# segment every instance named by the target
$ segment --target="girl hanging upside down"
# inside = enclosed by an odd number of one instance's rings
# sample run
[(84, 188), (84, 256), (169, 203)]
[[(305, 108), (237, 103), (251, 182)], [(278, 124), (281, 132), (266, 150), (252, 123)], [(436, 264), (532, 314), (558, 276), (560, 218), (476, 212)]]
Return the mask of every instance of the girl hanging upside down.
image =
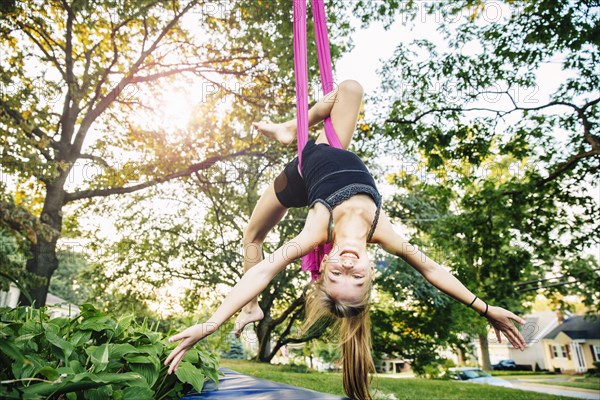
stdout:
[[(321, 132), (316, 141), (310, 140), (302, 151), (301, 171), (298, 166), (298, 158), (292, 160), (259, 199), (243, 237), (245, 273), (210, 319), (204, 323), (193, 326), (172, 337), (170, 341), (181, 341), (165, 361), (165, 365), (170, 363), (169, 374), (175, 370), (186, 352), (200, 340), (214, 332), (241, 308), (234, 330), (238, 336), (247, 324), (263, 319), (264, 315), (258, 304), (258, 296), (278, 273), (297, 258), (304, 257), (302, 269), (311, 271), (313, 284), (306, 298), (304, 332), (325, 316), (338, 321), (342, 348), (344, 389), (348, 396), (357, 399), (369, 399), (369, 373), (375, 373), (371, 350), (369, 303), (375, 270), (367, 252), (367, 243), (379, 244), (386, 252), (400, 257), (419, 272), (435, 287), (457, 300), (470, 306), (487, 319), (494, 328), (499, 342), (501, 330), (515, 348), (525, 349), (525, 340), (512, 321), (525, 324), (523, 319), (500, 307), (490, 306), (472, 293), (448, 271), (427, 257), (395, 232), (389, 219), (381, 208), (381, 198), (373, 178), (361, 160), (347, 149), (352, 139), (364, 91), (358, 82), (347, 80), (309, 109), (308, 122), (311, 127), (330, 116), (343, 150), (329, 145), (325, 133)], [(282, 219), (289, 207), (310, 207), (302, 231), (267, 258), (262, 259), (262, 245), (269, 231)], [(289, 144), (296, 138), (296, 120), (280, 124), (262, 122), (253, 124), (259, 131), (285, 145)], [(321, 249), (321, 254), (315, 253), (315, 248)]]

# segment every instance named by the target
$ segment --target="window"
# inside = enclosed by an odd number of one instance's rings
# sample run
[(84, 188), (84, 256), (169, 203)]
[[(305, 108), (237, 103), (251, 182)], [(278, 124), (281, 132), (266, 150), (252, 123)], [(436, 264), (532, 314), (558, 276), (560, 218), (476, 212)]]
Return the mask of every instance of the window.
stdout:
[(565, 358), (567, 357), (567, 353), (566, 346), (558, 345), (553, 345), (552, 348), (553, 357), (556, 358)]
[(598, 345), (590, 345), (592, 352), (593, 360), (596, 361), (600, 361), (600, 346)]
[(554, 358), (558, 358), (560, 356), (559, 349), (558, 351), (559, 346), (555, 345), (553, 345), (552, 348)]

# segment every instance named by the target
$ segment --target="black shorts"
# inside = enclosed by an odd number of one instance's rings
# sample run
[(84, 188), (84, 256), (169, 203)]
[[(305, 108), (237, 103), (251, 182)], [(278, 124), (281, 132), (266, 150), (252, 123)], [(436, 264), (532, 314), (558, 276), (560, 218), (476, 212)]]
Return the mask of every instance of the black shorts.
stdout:
[(287, 208), (297, 208), (306, 207), (308, 204), (308, 199), (307, 190), (305, 186), (304, 181), (298, 170), (298, 159), (297, 157), (288, 163), (284, 169), (275, 180), (274, 184), (276, 196), (282, 205)]

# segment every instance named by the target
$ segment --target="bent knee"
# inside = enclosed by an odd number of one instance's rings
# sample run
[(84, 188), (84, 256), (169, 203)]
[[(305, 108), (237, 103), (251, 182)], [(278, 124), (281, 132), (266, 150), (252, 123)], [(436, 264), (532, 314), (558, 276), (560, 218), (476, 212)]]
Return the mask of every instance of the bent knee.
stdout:
[(341, 82), (339, 86), (339, 90), (348, 93), (358, 96), (362, 96), (364, 94), (364, 90), (362, 86), (358, 81), (354, 80), (345, 80)]

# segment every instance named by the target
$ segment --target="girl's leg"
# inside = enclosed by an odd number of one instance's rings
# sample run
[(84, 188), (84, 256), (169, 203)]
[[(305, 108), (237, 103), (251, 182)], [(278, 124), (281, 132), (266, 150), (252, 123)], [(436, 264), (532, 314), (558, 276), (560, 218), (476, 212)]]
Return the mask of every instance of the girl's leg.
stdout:
[[(346, 149), (348, 148), (352, 139), (355, 129), (362, 101), (364, 91), (361, 85), (357, 81), (351, 80), (345, 80), (338, 86), (334, 101), (330, 113), (322, 118), (324, 119), (330, 115), (333, 126), (343, 148)], [(324, 128), (317, 138), (316, 143), (328, 143)]]
[[(351, 141), (355, 128), (364, 91), (362, 87), (357, 81), (351, 80), (344, 80), (340, 85), (317, 102), (309, 111), (308, 120), (310, 127), (322, 121), (329, 116), (331, 116), (332, 122), (343, 148), (347, 149)], [(267, 136), (275, 139), (285, 145), (290, 144), (296, 137), (296, 120), (294, 119), (283, 123), (275, 124), (267, 122), (259, 122), (252, 124)], [(318, 143), (328, 143), (323, 130), (315, 142)]]
[[(363, 88), (357, 81), (348, 80), (342, 82), (339, 86), (316, 103), (309, 111), (309, 126), (313, 126), (331, 115), (332, 122), (343, 148), (347, 149), (352, 139), (363, 95)], [(283, 217), (287, 210), (279, 201), (275, 194), (274, 184), (271, 184), (263, 194), (256, 205), (243, 238), (244, 252), (244, 272), (260, 262), (262, 258), (262, 245), (268, 233)], [(281, 124), (275, 124), (262, 122), (254, 124), (260, 131), (286, 145), (292, 142), (296, 136), (296, 121), (292, 120)], [(235, 332), (238, 337), (247, 324), (262, 319), (264, 315), (258, 304), (258, 296), (243, 307), (243, 308), (235, 323)], [(316, 143), (328, 143), (323, 131), (317, 139)]]
[[(272, 182), (262, 195), (255, 207), (253, 211), (247, 228), (245, 229), (243, 239), (243, 248), (244, 258), (243, 263), (244, 269), (244, 273), (257, 264), (263, 259), (262, 245), (268, 233), (283, 217), (287, 210), (279, 201), (275, 194), (274, 184)], [(263, 319), (264, 315), (258, 304), (258, 295), (242, 308), (240, 315), (236, 319), (234, 327), (236, 336), (240, 335), (245, 326), (249, 323)]]

